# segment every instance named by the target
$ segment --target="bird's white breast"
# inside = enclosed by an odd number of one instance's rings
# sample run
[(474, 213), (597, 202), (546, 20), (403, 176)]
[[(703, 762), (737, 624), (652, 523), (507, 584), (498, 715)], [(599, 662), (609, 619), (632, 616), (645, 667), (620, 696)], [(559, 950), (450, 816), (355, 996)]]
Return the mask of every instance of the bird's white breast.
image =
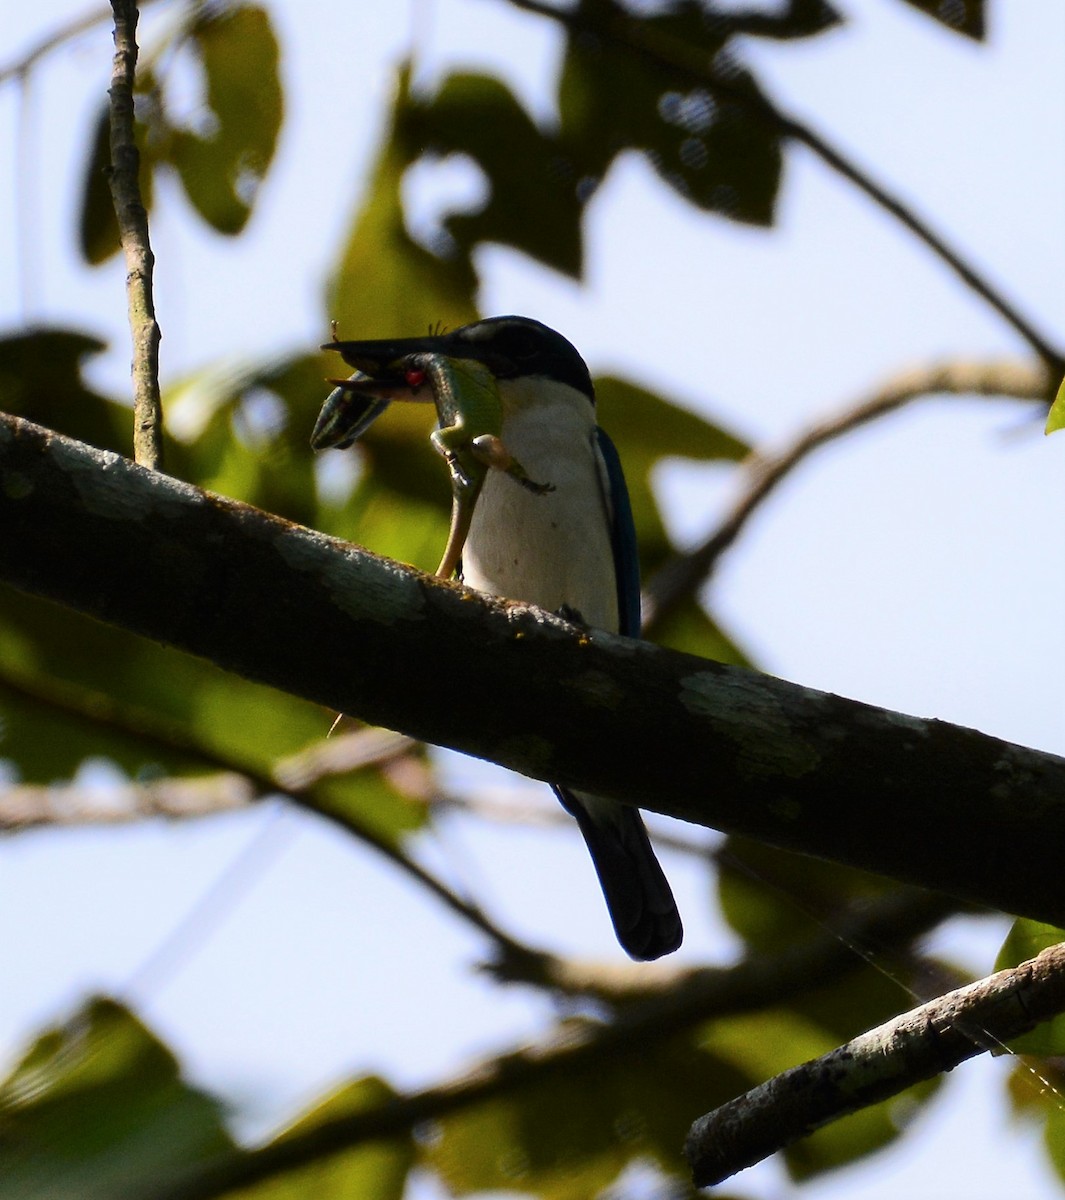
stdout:
[(478, 501), (463, 554), (463, 577), (467, 585), (493, 594), (530, 602), (552, 611), (565, 605), (578, 611), (586, 624), (617, 631), (618, 613), (606, 473), (596, 442), (594, 408), (585, 397), (568, 386), (533, 380), (517, 380), (500, 385), (504, 406), (502, 441), (534, 481), (553, 485), (554, 491), (538, 496), (501, 471), (490, 471)]

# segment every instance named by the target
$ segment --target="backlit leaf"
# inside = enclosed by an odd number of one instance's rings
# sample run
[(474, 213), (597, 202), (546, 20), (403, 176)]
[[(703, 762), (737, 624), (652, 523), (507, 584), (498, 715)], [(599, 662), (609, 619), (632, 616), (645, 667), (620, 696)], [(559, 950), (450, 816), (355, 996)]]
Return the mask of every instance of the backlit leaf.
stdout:
[[(336, 321), (341, 339), (359, 339), (413, 335), (441, 325), (452, 328), (477, 319), (474, 298), (477, 277), (467, 259), (460, 254), (446, 260), (429, 252), (410, 237), (404, 222), (401, 195), (403, 175), (420, 152), (420, 147), (406, 144), (395, 130), (388, 131), (335, 276), (330, 285), (327, 306), (329, 316)], [(403, 71), (398, 82), (397, 113), (407, 105), (408, 74)]]
[[(1015, 920), (998, 954), (994, 967), (995, 971), (1015, 967), (1035, 957), (1044, 950), (1065, 941), (1065, 930), (1026, 918)], [(1065, 1055), (1065, 1014), (1044, 1022), (1028, 1033), (1011, 1041), (1009, 1047), (1012, 1053), (1042, 1057), (1053, 1057)]]
[(183, 1082), (175, 1057), (133, 1015), (113, 1000), (97, 998), (71, 1020), (41, 1035), (0, 1087), (0, 1199), (13, 1200), (128, 1200), (180, 1169), (236, 1149), (222, 1122), (222, 1108), (216, 1100)]
[(252, 4), (209, 10), (190, 30), (190, 43), (200, 56), (206, 80), (206, 108), (203, 130), (174, 129), (168, 160), (176, 167), (190, 201), (205, 220), (219, 233), (236, 234), (243, 228), (273, 157), (284, 111), (279, 72), (279, 48), (266, 11)]
[(579, 277), (582, 265), (581, 211), (583, 206), (575, 167), (556, 138), (538, 128), (504, 83), (484, 75), (458, 74), (448, 77), (432, 99), (414, 100), (401, 114), (405, 135), (426, 152), (443, 155), (458, 153), (469, 155), (487, 175), (491, 194), (480, 211), (448, 215), (444, 225), (468, 259), (476, 243), (497, 242), (512, 246), (571, 276)]
[[(225, 1192), (233, 1200), (338, 1200), (364, 1196), (368, 1200), (402, 1200), (414, 1155), (409, 1138), (403, 1137), (391, 1142), (371, 1142), (267, 1179), (250, 1187)], [(302, 1115), (276, 1138), (272, 1144), (283, 1143), (294, 1135), (310, 1131), (326, 1121), (385, 1106), (397, 1095), (385, 1082), (375, 1077), (366, 1077), (344, 1085)]]

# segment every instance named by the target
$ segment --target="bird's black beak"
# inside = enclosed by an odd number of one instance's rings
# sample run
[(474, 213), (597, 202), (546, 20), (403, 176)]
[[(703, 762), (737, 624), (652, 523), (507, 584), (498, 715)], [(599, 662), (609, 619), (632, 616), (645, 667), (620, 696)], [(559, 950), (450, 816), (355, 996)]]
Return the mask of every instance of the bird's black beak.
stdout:
[(352, 341), (334, 341), (323, 345), (321, 349), (334, 351), (340, 353), (345, 362), (360, 372), (377, 380), (386, 380), (390, 375), (395, 376), (401, 364), (413, 354), (429, 352), (436, 353), (446, 353), (447, 335), (384, 340)]

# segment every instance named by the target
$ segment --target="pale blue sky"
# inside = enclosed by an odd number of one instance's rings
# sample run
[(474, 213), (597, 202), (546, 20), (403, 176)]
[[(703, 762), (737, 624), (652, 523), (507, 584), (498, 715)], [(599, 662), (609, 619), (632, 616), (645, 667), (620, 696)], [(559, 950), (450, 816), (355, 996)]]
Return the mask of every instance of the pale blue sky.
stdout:
[[(280, 1113), (346, 1071), (381, 1070), (403, 1085), (436, 1080), (477, 1052), (506, 1047), (544, 1024), (546, 1003), (489, 987), (467, 970), (480, 944), (375, 860), (302, 817), (269, 813), (193, 826), (25, 835), (0, 846), (0, 912), (0, 959), (11, 966), (0, 1001), (0, 1052), (12, 1054), (33, 1024), (61, 1014), (89, 987), (127, 990), (154, 1026), (181, 1048), (197, 1078), (247, 1104), (253, 1119)], [(822, 452), (767, 505), (713, 583), (712, 604), (773, 674), (889, 707), (958, 722), (1044, 749), (1065, 752), (1062, 626), (1065, 434), (1047, 440), (1015, 404), (953, 400), (928, 402)], [(618, 163), (593, 203), (587, 224), (588, 280), (579, 286), (500, 248), (481, 251), (484, 312), (525, 311), (565, 331), (593, 366), (660, 387), (750, 437), (778, 443), (816, 416), (844, 406), (900, 368), (937, 357), (1022, 354), (1018, 338), (890, 220), (800, 149), (789, 154), (777, 227), (750, 231), (688, 211), (636, 157)], [(819, 39), (759, 47), (755, 63), (772, 94), (912, 203), (1046, 330), (1064, 341), (1065, 7), (1053, 0), (991, 0), (989, 46), (949, 35), (898, 0), (838, 0), (851, 24)], [(547, 116), (558, 41), (542, 23), (493, 0), (422, 0), (414, 6), (371, 4), (272, 5), (285, 53), (288, 112), (279, 157), (246, 235), (234, 242), (205, 234), (169, 188), (153, 218), (163, 369), (171, 379), (226, 356), (250, 357), (313, 347), (327, 331), (321, 286), (356, 202), (397, 61), (415, 29), (421, 79), (458, 65), (503, 72), (535, 111)], [(14, 89), (0, 92), (0, 229), (0, 328), (30, 319), (92, 329), (113, 341), (93, 377), (121, 390), (128, 364), (121, 264), (90, 272), (75, 264), (73, 194), (95, 101), (107, 87), (110, 36), (105, 26), (38, 70), (23, 126), (47, 154), (18, 162)], [(1059, 1195), (1028, 1135), (1005, 1129), (1000, 1061), (964, 1067), (918, 1136), (871, 1163), (810, 1187), (817, 1199), (947, 1195), (940, 1168), (966, 1197)], [(531, 938), (589, 954), (618, 955), (576, 838), (453, 822), (430, 857)], [(140, 974), (162, 938), (254, 837), (252, 884), (215, 932), (166, 974)], [(725, 472), (677, 465), (659, 481), (678, 536), (699, 537), (731, 494)], [(692, 962), (729, 945), (704, 914), (705, 878), (688, 864), (666, 858), (689, 929), (684, 953)], [(957, 928), (948, 948), (989, 969), (1002, 925), (982, 934)], [(7, 0), (4, 61), (47, 28)], [(780, 1168), (769, 1163), (737, 1181), (737, 1194), (780, 1196)], [(440, 190), (464, 185), (454, 172), (415, 195), (422, 216)], [(82, 3), (52, 2), (47, 22), (83, 11)], [(18, 253), (28, 253), (32, 287), (19, 288)]]

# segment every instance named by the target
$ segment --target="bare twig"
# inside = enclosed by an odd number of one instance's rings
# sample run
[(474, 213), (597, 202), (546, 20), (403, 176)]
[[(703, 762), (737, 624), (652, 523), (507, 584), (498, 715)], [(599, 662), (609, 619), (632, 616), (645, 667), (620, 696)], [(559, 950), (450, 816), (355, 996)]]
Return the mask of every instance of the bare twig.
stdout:
[(136, 31), (139, 13), (136, 0), (112, 0), (115, 48), (110, 95), (111, 168), (109, 178), (127, 269), (127, 294), (133, 350), (132, 369), (134, 396), (134, 457), (137, 464), (158, 470), (162, 464), (162, 418), (158, 376), (160, 331), (155, 314), (153, 291), (154, 256), (150, 248), (147, 214), (142, 201), (139, 183), (139, 153), (135, 142), (134, 83), (137, 54)]
[(585, 15), (584, 7), (562, 9), (540, 0), (508, 0), (514, 7), (554, 20), (572, 31), (604, 37), (654, 64), (672, 70), (744, 107), (752, 116), (767, 123), (777, 134), (805, 145), (827, 165), (897, 219), (1012, 326), (1048, 366), (1060, 374), (1065, 355), (1046, 340), (1026, 317), (906, 204), (837, 151), (819, 133), (782, 112), (761, 91), (742, 85), (719, 68), (704, 51), (649, 26), (648, 22), (630, 16), (619, 8), (609, 12), (597, 5), (594, 16)]
[(741, 464), (738, 494), (719, 526), (696, 548), (671, 560), (650, 580), (643, 598), (644, 632), (647, 636), (709, 577), (722, 554), (733, 544), (751, 516), (784, 478), (818, 448), (917, 399), (946, 395), (1005, 396), (1046, 403), (1053, 378), (1049, 369), (1039, 364), (1008, 360), (977, 362), (953, 360), (916, 368), (892, 378), (852, 406), (803, 430), (788, 444), (777, 451), (755, 451)]
[(372, 765), (381, 766), (416, 750), (421, 745), (416, 740), (390, 730), (365, 727), (312, 744), (309, 748), (276, 763), (272, 773), (278, 783), (289, 789), (305, 789), (324, 778), (354, 771)]
[(1058, 944), (1016, 968), (1006, 970), (942, 996), (846, 1043), (831, 1053), (785, 1072), (699, 1119), (693, 1125), (684, 1149), (697, 1187), (711, 1186), (834, 1120), (892, 1096), (910, 1086), (950, 1070), (978, 1053), (1002, 1051), (1006, 1043), (1065, 1010), (1065, 944)]
[(188, 819), (246, 808), (257, 798), (251, 783), (244, 775), (233, 772), (222, 772), (194, 778), (167, 778), (139, 784), (109, 785), (104, 789), (86, 787), (75, 784), (45, 786), (21, 785), (0, 789), (0, 831), (12, 831), (44, 826), (117, 824), (157, 817)]

